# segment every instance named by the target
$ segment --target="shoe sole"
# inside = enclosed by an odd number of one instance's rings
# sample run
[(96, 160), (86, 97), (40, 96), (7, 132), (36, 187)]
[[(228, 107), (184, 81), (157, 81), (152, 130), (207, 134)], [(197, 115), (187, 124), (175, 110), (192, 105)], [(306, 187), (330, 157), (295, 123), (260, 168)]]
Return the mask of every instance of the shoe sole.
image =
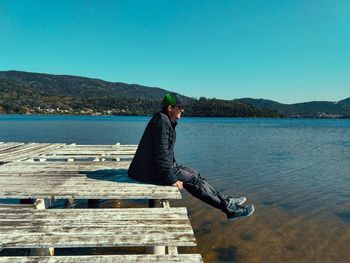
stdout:
[(245, 216), (243, 216), (235, 217), (227, 220), (230, 222), (232, 222), (237, 220), (241, 218), (249, 217), (250, 216), (254, 213), (255, 209), (254, 205), (253, 208), (252, 212)]

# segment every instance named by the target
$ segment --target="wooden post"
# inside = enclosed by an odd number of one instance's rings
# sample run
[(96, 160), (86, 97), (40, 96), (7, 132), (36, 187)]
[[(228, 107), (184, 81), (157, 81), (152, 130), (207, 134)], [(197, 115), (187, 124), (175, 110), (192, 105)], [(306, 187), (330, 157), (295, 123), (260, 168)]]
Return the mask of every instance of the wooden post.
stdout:
[(69, 198), (65, 200), (65, 208), (74, 208), (76, 204), (76, 199), (74, 198)]
[[(162, 255), (166, 254), (165, 251), (166, 246), (155, 246), (151, 247), (146, 247), (146, 254), (149, 254)], [(150, 199), (149, 202), (149, 207), (152, 208), (158, 207), (162, 207), (161, 200), (154, 199)]]
[[(178, 254), (178, 250), (177, 247), (173, 246), (168, 246), (167, 249), (167, 253), (171, 255), (176, 255)], [(169, 200), (162, 199), (160, 202), (162, 207), (165, 208), (170, 208), (170, 204)]]
[(177, 247), (169, 247), (171, 246), (167, 247), (168, 253), (168, 254), (173, 255), (177, 255), (178, 254), (178, 250)]
[[(45, 249), (39, 248), (35, 248), (31, 249), (31, 255), (40, 256), (54, 256), (54, 248)], [(36, 209), (42, 210), (48, 208), (49, 206), (50, 201), (47, 199), (37, 199), (35, 203), (36, 207)]]
[(161, 203), (161, 207), (166, 208), (170, 208), (170, 205), (169, 200), (162, 199), (160, 202)]
[[(77, 201), (73, 198), (71, 198), (67, 200), (66, 201), (65, 203), (68, 208), (73, 208), (75, 206), (76, 202)], [(73, 157), (69, 157), (64, 160), (67, 162), (74, 162), (74, 158)]]
[(36, 207), (36, 209), (43, 210), (48, 208), (50, 203), (51, 202), (47, 199), (37, 199), (35, 203)]

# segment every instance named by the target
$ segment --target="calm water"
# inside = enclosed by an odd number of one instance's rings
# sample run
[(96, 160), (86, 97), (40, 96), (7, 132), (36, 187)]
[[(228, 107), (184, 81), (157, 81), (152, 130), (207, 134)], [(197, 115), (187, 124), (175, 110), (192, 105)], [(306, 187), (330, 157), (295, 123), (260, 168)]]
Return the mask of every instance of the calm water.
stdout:
[[(227, 223), (222, 213), (194, 199), (184, 192), (184, 200), (173, 202), (173, 205), (183, 205), (188, 207), (190, 217), (198, 242), (198, 247), (193, 250), (183, 250), (183, 252), (200, 252), (206, 262), (350, 262), (350, 163), (350, 120), (284, 119), (193, 118), (182, 118), (177, 127), (178, 140), (175, 151), (178, 162), (196, 169), (210, 182), (227, 193), (247, 195), (247, 203), (255, 203), (256, 209), (254, 216), (231, 223)], [(124, 144), (137, 144), (150, 117), (102, 117), (30, 116), (0, 115), (0, 141), (47, 142), (60, 142), (84, 144), (113, 144), (117, 142)]]

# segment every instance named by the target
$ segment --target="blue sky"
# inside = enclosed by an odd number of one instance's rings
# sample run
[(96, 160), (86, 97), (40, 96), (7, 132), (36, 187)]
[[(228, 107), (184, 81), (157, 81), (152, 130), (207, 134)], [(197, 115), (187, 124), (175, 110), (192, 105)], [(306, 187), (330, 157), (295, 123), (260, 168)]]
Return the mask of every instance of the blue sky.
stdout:
[(164, 88), (192, 97), (202, 96), (229, 99), (246, 97), (272, 99), (284, 103), (291, 103), (315, 100), (335, 101), (350, 97), (350, 1), (299, 0), (257, 1), (244, 0), (218, 1), (169, 0), (157, 1), (110, 1), (96, 0), (74, 1), (0, 0), (0, 70), (19, 70), (57, 74), (65, 74), (99, 78), (107, 81), (133, 83)]

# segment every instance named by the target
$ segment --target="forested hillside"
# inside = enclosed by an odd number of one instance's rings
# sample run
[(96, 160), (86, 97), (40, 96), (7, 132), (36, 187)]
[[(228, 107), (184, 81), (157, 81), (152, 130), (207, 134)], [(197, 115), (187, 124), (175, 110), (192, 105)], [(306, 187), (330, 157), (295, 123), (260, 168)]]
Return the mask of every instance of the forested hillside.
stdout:
[[(164, 89), (133, 84), (129, 84), (118, 82), (109, 82), (97, 79), (75, 76), (23, 72), (18, 71), (0, 71), (0, 113), (39, 114), (83, 114), (106, 115), (151, 115), (161, 108), (161, 100), (165, 94), (173, 92)], [(270, 100), (246, 98), (231, 100), (226, 100), (202, 98), (198, 99), (182, 96), (187, 105), (185, 112), (185, 116), (228, 117), (279, 117), (346, 118), (350, 117), (350, 98), (337, 102), (319, 101), (291, 104), (284, 104)]]
[[(0, 72), (0, 113), (17, 114), (78, 114), (101, 115), (152, 115), (161, 108), (161, 100), (165, 94), (172, 92), (162, 89), (143, 86), (134, 84), (114, 83), (99, 80), (73, 76), (61, 76), (46, 74), (31, 73), (14, 71)], [(204, 98), (196, 99), (182, 96), (184, 100), (188, 105), (185, 112), (185, 116), (241, 117), (279, 117), (276, 113), (266, 110), (259, 110), (254, 107), (241, 102), (237, 102)]]

